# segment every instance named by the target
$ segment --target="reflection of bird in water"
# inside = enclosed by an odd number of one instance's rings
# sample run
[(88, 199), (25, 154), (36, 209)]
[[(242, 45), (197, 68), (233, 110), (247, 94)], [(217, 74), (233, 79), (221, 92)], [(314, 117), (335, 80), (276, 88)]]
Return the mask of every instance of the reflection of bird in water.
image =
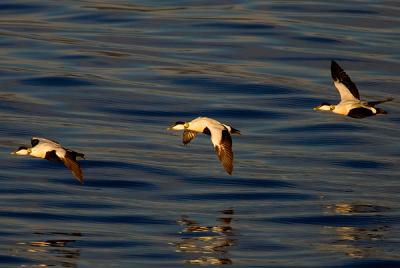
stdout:
[(372, 205), (357, 204), (343, 203), (337, 203), (339, 204), (329, 205), (326, 208), (333, 211), (338, 214), (343, 214), (364, 213), (373, 213), (382, 212), (390, 210), (390, 208), (382, 206)]
[(60, 232), (48, 233), (44, 233), (36, 232), (35, 235), (45, 236), (52, 239), (46, 239), (28, 242), (19, 242), (14, 250), (14, 255), (30, 259), (37, 263), (36, 267), (60, 266), (63, 267), (77, 267), (77, 260), (80, 255), (80, 249), (74, 248), (73, 244), (76, 242), (77, 238), (82, 236), (82, 234), (78, 232), (74, 233), (64, 233)]
[[(229, 248), (234, 245), (233, 230), (231, 226), (232, 216), (234, 212), (232, 209), (222, 211), (223, 216), (218, 219), (218, 223), (214, 226), (202, 226), (195, 221), (184, 216), (177, 222), (184, 227), (180, 233), (184, 235), (191, 235), (188, 237), (183, 237), (181, 242), (174, 243), (177, 252), (181, 252), (195, 254), (195, 258), (188, 259), (186, 262), (192, 264), (206, 264), (211, 265), (232, 264), (232, 260), (227, 257)], [(194, 236), (197, 232), (200, 235)]]
[(330, 235), (334, 235), (336, 238), (324, 244), (319, 246), (319, 249), (330, 251), (341, 252), (348, 256), (356, 259), (370, 257), (381, 257), (389, 254), (384, 252), (384, 248), (380, 246), (382, 241), (384, 240), (388, 233), (390, 233), (390, 228), (386, 226), (361, 227), (345, 226), (339, 227), (329, 227), (325, 228), (325, 232), (327, 231)]
[[(326, 243), (318, 245), (319, 250), (341, 252), (353, 258), (378, 257), (389, 255), (381, 245), (383, 244), (379, 241), (385, 240), (391, 229), (390, 226), (384, 225), (376, 225), (359, 227), (345, 225), (347, 226), (326, 226), (323, 230), (329, 239)], [(336, 215), (344, 215), (351, 218), (352, 215), (375, 215), (390, 210), (390, 208), (382, 206), (361, 204), (341, 203), (326, 206), (327, 213), (332, 213)]]

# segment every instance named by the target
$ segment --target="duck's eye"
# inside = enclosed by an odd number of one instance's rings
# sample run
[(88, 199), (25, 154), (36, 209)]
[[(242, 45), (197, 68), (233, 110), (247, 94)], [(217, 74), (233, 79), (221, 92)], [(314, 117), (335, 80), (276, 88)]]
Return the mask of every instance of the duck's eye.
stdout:
[(189, 127), (189, 123), (187, 122), (184, 123), (184, 128), (188, 128)]

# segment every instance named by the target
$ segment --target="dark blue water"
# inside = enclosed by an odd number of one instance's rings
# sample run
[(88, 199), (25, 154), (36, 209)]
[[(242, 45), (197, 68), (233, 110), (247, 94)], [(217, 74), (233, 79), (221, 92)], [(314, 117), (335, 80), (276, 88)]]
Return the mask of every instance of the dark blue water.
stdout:
[[(343, 2), (309, 1), (1, 1), (0, 6), (0, 205), (0, 267), (186, 267), (192, 265), (246, 267), (307, 267), (351, 268), (400, 267), (400, 171), (399, 167), (400, 123), (399, 93), (400, 83), (400, 4), (396, 1), (353, 1)], [(363, 98), (370, 100), (393, 97), (394, 101), (381, 105), (389, 114), (360, 120), (314, 111), (313, 107), (325, 101), (336, 102), (338, 95), (332, 84), (329, 67), (333, 58), (343, 67), (357, 85)], [(174, 121), (188, 121), (200, 115), (212, 117), (241, 130), (242, 136), (234, 136), (235, 168), (232, 177), (223, 172), (207, 136), (199, 136), (188, 146), (182, 146), (180, 133), (165, 130)], [(30, 136), (43, 136), (57, 140), (67, 147), (85, 153), (88, 159), (81, 162), (86, 181), (82, 187), (62, 165), (38, 159), (11, 156), (9, 152), (30, 140)]]

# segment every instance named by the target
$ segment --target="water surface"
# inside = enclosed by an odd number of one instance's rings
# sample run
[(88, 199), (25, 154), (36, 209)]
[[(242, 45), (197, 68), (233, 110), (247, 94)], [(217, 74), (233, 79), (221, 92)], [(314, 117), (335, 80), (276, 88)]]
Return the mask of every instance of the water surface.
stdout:
[[(191, 266), (274, 267), (400, 267), (400, 249), (399, 176), (400, 112), (398, 99), (400, 60), (400, 7), (397, 1), (357, 1), (328, 3), (323, 1), (1, 1), (0, 6), (0, 158), (1, 162), (0, 181), (0, 266), (5, 267), (185, 267)], [(395, 101), (381, 105), (390, 114), (360, 120), (312, 111), (313, 107), (325, 101), (335, 102), (339, 97), (331, 82), (329, 66), (334, 58), (349, 74), (360, 90), (362, 97), (369, 100), (394, 97)], [(234, 136), (235, 168), (233, 176), (226, 175), (218, 162), (208, 137), (199, 135), (188, 147), (181, 145), (181, 134), (168, 132), (166, 128), (173, 122), (190, 120), (200, 115), (213, 117), (242, 131), (242, 136)], [(31, 136), (43, 136), (57, 140), (69, 148), (84, 152), (88, 159), (81, 162), (87, 182), (82, 187), (63, 166), (42, 160), (10, 156), (9, 151), (28, 142)]]

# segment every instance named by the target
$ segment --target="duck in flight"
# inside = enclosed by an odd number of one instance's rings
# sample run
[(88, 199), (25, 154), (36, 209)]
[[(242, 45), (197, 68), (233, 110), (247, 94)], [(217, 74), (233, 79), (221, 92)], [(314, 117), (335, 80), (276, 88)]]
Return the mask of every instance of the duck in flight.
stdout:
[(232, 149), (232, 141), (231, 134), (239, 134), (240, 136), (240, 131), (228, 125), (220, 123), (216, 120), (210, 118), (204, 117), (199, 117), (189, 122), (184, 122), (180, 121), (176, 122), (167, 129), (172, 130), (183, 130), (183, 144), (188, 144), (191, 140), (195, 138), (198, 133), (203, 133), (211, 136), (211, 141), (215, 149), (217, 155), (222, 165), (228, 174), (232, 175), (233, 167), (233, 161), (234, 155)]
[(31, 147), (21, 146), (16, 150), (11, 153), (17, 155), (30, 155), (34, 157), (45, 159), (52, 161), (63, 162), (66, 167), (70, 169), (77, 180), (82, 184), (84, 183), (83, 174), (81, 169), (76, 159), (77, 157), (84, 158), (84, 154), (76, 152), (66, 148), (63, 148), (58, 142), (50, 140), (45, 138), (33, 137), (31, 140)]
[(393, 98), (389, 98), (384, 100), (368, 102), (360, 100), (360, 96), (356, 85), (352, 82), (350, 78), (342, 68), (333, 60), (331, 63), (331, 74), (334, 84), (336, 88), (339, 92), (341, 100), (338, 104), (334, 105), (328, 103), (324, 103), (314, 108), (314, 110), (331, 111), (337, 114), (346, 115), (355, 118), (362, 118), (379, 114), (386, 114), (387, 112), (375, 106), (381, 103), (393, 100)]

